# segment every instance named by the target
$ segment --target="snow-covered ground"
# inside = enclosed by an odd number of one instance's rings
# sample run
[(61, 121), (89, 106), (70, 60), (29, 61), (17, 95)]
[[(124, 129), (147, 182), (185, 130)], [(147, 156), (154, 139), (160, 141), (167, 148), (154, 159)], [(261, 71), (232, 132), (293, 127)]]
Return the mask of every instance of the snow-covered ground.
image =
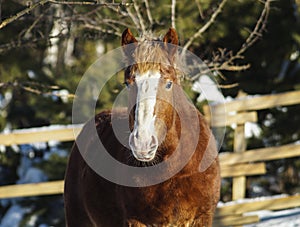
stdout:
[(300, 227), (300, 208), (294, 208), (296, 209), (292, 209), (286, 210), (273, 212), (269, 211), (262, 211), (250, 213), (253, 215), (258, 215), (260, 219), (260, 222), (255, 224), (245, 225), (245, 227)]
[[(262, 210), (250, 212), (243, 214), (246, 216), (251, 216), (256, 215), (258, 216), (260, 220), (259, 222), (254, 224), (244, 225), (244, 227), (300, 227), (300, 207), (296, 207), (298, 208), (293, 208), (284, 210), (274, 211), (266, 210)], [(220, 208), (224, 206), (238, 205), (239, 204), (244, 205), (248, 203), (250, 204), (255, 202), (266, 201), (270, 200), (271, 201), (274, 199), (279, 199), (288, 197), (288, 195), (284, 194), (279, 194), (281, 195), (266, 196), (262, 196), (254, 198), (249, 198), (241, 199), (224, 203), (223, 202), (219, 202), (218, 207)]]

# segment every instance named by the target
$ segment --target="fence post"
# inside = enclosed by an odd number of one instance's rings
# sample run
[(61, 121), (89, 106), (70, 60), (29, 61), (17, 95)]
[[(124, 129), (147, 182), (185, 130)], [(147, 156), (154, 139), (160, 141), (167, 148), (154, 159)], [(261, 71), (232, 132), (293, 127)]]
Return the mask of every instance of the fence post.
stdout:
[[(233, 146), (234, 152), (244, 152), (246, 149), (245, 129), (245, 125), (243, 124), (238, 124), (234, 132), (234, 142)], [(239, 177), (235, 177), (233, 178), (232, 187), (232, 200), (235, 200), (245, 198), (246, 186), (246, 178), (245, 176), (241, 176)]]

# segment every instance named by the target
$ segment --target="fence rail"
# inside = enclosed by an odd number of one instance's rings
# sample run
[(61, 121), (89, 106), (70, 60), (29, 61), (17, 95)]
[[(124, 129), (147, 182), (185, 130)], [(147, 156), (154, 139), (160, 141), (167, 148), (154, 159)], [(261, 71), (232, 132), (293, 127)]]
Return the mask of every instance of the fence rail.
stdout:
[(0, 145), (8, 146), (12, 145), (25, 144), (40, 142), (57, 141), (63, 142), (70, 141), (74, 141), (76, 137), (80, 131), (82, 127), (82, 125), (70, 125), (64, 126), (60, 125), (56, 125), (54, 126), (44, 127), (27, 129), (15, 130), (10, 133), (4, 133), (0, 134)]
[(9, 198), (20, 197), (37, 196), (48, 195), (63, 194), (64, 182), (65, 181), (61, 180), (59, 181), (54, 181), (37, 183), (25, 184), (2, 186), (0, 188), (0, 199)]
[[(257, 114), (256, 110), (271, 108), (277, 106), (283, 106), (300, 104), (300, 91), (294, 91), (280, 94), (241, 99), (226, 103), (223, 105), (213, 105), (204, 109), (207, 117), (213, 127), (220, 127), (229, 126), (235, 123), (234, 144), (234, 152), (225, 152), (220, 155), (221, 175), (224, 178), (233, 177), (233, 200), (244, 198), (247, 176), (258, 175), (262, 175), (266, 173), (266, 166), (264, 162), (286, 158), (300, 157), (300, 144), (289, 144), (278, 147), (272, 147), (250, 150), (246, 150), (245, 123), (257, 121)], [(286, 209), (300, 206), (300, 195), (293, 195), (280, 198), (276, 198), (249, 202), (242, 202), (217, 207), (216, 216), (214, 226), (238, 226), (258, 222), (260, 218), (255, 215), (245, 216), (244, 213), (264, 209), (271, 210)], [(63, 142), (68, 141), (73, 141), (81, 130), (82, 125), (71, 125), (67, 126), (54, 126), (38, 128), (27, 130), (16, 130), (8, 134), (0, 134), (0, 145), (8, 146), (13, 145), (40, 142), (45, 142), (54, 140)], [(0, 199), (6, 198), (60, 194), (63, 193), (64, 182), (62, 181), (45, 182), (32, 184), (14, 185), (4, 186), (0, 187)], [(225, 116), (220, 116), (224, 109), (224, 105), (228, 114)]]

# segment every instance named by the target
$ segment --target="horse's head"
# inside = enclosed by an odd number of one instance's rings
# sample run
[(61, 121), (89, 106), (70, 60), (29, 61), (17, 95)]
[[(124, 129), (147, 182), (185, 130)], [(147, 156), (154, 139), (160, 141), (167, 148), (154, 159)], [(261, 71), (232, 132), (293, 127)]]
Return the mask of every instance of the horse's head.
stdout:
[(178, 38), (175, 30), (170, 28), (161, 42), (156, 41), (142, 40), (138, 42), (128, 28), (124, 31), (122, 37), (122, 44), (125, 55), (128, 60), (129, 65), (125, 71), (125, 84), (127, 85), (129, 94), (129, 121), (131, 133), (129, 139), (129, 144), (133, 154), (136, 159), (143, 162), (150, 162), (154, 160), (156, 156), (162, 156), (162, 154), (157, 154), (158, 147), (162, 145), (168, 132), (174, 123), (174, 111), (173, 107), (174, 97), (174, 87), (179, 84), (179, 79), (176, 74), (176, 70), (174, 65), (175, 53), (177, 52)]

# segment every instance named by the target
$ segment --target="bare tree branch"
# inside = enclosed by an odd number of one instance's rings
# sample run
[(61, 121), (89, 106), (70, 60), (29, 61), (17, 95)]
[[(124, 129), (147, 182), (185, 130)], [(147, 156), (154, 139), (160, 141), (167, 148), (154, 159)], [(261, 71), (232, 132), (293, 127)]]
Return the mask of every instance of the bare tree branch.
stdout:
[(41, 95), (51, 97), (70, 98), (75, 98), (75, 94), (61, 94), (54, 91), (57, 91), (63, 89), (56, 85), (46, 85), (36, 82), (22, 82), (15, 80), (17, 81), (11, 82), (12, 81), (6, 82), (1, 82), (0, 85), (0, 89), (5, 89), (9, 88), (18, 89), (18, 88), (23, 90), (37, 95)]
[[(103, 4), (107, 4), (106, 7), (112, 10), (116, 13), (126, 17), (129, 16), (127, 12), (121, 9), (123, 8), (119, 7), (116, 7), (112, 5), (108, 4), (103, 0), (98, 0), (99, 2)], [(119, 4), (119, 6), (124, 6), (126, 8), (132, 5), (132, 3), (121, 3), (123, 4)]]
[(15, 15), (3, 21), (2, 22), (0, 25), (0, 29), (4, 28), (6, 26), (14, 21), (18, 20), (18, 19), (24, 15), (29, 13), (36, 8), (45, 4), (50, 1), (48, 0), (42, 0), (38, 2), (19, 12)]
[(176, 5), (176, 0), (172, 0), (171, 11), (171, 27), (175, 29), (176, 29), (175, 19)]
[(40, 37), (29, 39), (22, 40), (18, 39), (16, 40), (12, 40), (11, 42), (3, 44), (0, 45), (0, 54), (12, 49), (22, 47), (31, 47), (35, 45), (33, 44), (39, 43), (37, 42), (48, 40), (49, 45), (51, 44), (49, 40), (56, 38), (63, 38), (67, 36), (63, 34), (62, 31), (59, 31), (58, 34), (51, 36), (53, 35), (51, 35), (47, 37)]
[(153, 23), (154, 23), (151, 12), (148, 0), (144, 0), (145, 5), (148, 19), (150, 23), (150, 27), (152, 27)]
[[(84, 28), (100, 32), (106, 34), (111, 34), (117, 36), (121, 36), (120, 27), (135, 27), (140, 33), (145, 33), (147, 29), (152, 28), (154, 22), (148, 0), (139, 1), (133, 0), (131, 4), (124, 1), (120, 3), (109, 3), (105, 0), (85, 1), (41, 0), (36, 3), (19, 12), (10, 18), (3, 21), (0, 25), (0, 29), (17, 20), (26, 14), (31, 12), (36, 8), (45, 4), (66, 5), (72, 10), (73, 14), (65, 16), (53, 16), (54, 19), (59, 19), (62, 25), (66, 21), (73, 24), (79, 28)], [(220, 49), (213, 53), (213, 57), (205, 62), (209, 69), (217, 73), (222, 77), (221, 71), (240, 71), (248, 69), (251, 65), (247, 64), (238, 65), (235, 60), (242, 59), (245, 51), (255, 43), (261, 36), (265, 28), (269, 13), (270, 3), (274, 0), (257, 0), (264, 3), (264, 7), (254, 27), (239, 50), (234, 53), (225, 49)], [(34, 15), (34, 21), (19, 34), (19, 39), (2, 45), (0, 45), (0, 54), (9, 49), (24, 46), (28, 46), (43, 40), (49, 40), (53, 37), (63, 37), (64, 34), (61, 33), (56, 36), (45, 35), (41, 33), (34, 36), (29, 41), (27, 35), (33, 31), (36, 33), (40, 32), (38, 28), (36, 32), (33, 28), (37, 28), (40, 21), (43, 21), (46, 16), (44, 11), (42, 14)], [(183, 55), (193, 42), (211, 27), (215, 23), (216, 19), (223, 9), (228, 0), (222, 0), (202, 27), (197, 30), (189, 39), (183, 47)], [(171, 26), (176, 27), (176, 0), (171, 0)], [(83, 11), (77, 10), (77, 5), (94, 6), (91, 11)], [(200, 16), (203, 17), (202, 9), (200, 4), (200, 0), (194, 0), (197, 4)], [(102, 13), (101, 8), (112, 10), (108, 13)], [(1, 16), (1, 0), (0, 1), (0, 18)], [(53, 9), (54, 5), (50, 8)]]
[(141, 26), (137, 18), (131, 11), (130, 7), (126, 7), (127, 11), (128, 14), (131, 19), (136, 27), (136, 29), (140, 31), (141, 33), (142, 29)]
[(197, 80), (200, 76), (205, 74), (209, 71), (217, 72), (220, 77), (226, 80), (226, 78), (222, 75), (221, 71), (235, 71), (235, 72), (247, 70), (250, 66), (250, 64), (246, 64), (238, 65), (235, 61), (239, 59), (243, 59), (244, 57), (243, 55), (247, 49), (253, 45), (259, 39), (260, 39), (265, 29), (267, 20), (269, 15), (270, 5), (273, 0), (267, 0), (262, 3), (264, 3), (264, 7), (253, 29), (242, 45), (240, 49), (235, 53), (226, 49), (219, 48), (216, 52), (213, 53), (213, 57), (209, 61), (205, 61), (208, 67), (208, 70), (202, 70), (201, 75), (199, 74), (189, 79), (193, 81)]
[(140, 9), (138, 5), (135, 0), (131, 0), (133, 1), (134, 8), (137, 16), (139, 20), (140, 27), (142, 31), (143, 35), (144, 33), (145, 35), (146, 31), (144, 20), (142, 16), (141, 17)]
[(104, 29), (103, 27), (90, 24), (84, 24), (83, 27), (86, 28), (93, 30), (99, 31), (103, 33), (117, 35), (115, 36), (121, 37), (121, 35), (123, 34), (118, 31), (111, 29)]
[(71, 5), (89, 5), (108, 6), (118, 8), (123, 5), (124, 6), (128, 6), (132, 4), (128, 3), (108, 3), (95, 1), (89, 2), (91, 1), (74, 2), (68, 1), (48, 0), (43, 0), (31, 5), (25, 9), (19, 12), (13, 16), (1, 22), (0, 27), (1, 30), (3, 28), (14, 21), (18, 20), (18, 19), (26, 14), (30, 13), (32, 11), (36, 8), (40, 6), (42, 6), (48, 3), (56, 4)]
[(263, 32), (264, 32), (269, 15), (270, 7), (272, 0), (266, 0), (264, 3), (264, 8), (259, 18), (256, 23), (255, 27), (254, 28), (239, 51), (237, 53), (238, 56), (242, 55), (246, 50), (254, 44), (257, 40), (261, 38)]
[(247, 49), (253, 45), (262, 35), (265, 29), (267, 20), (269, 15), (270, 5), (270, 4), (272, 0), (266, 0), (264, 3), (264, 8), (259, 18), (256, 23), (255, 27), (249, 35), (246, 40), (242, 45), (239, 51), (237, 51), (235, 55), (231, 52), (228, 53), (230, 54), (225, 54), (227, 50), (223, 49), (219, 49), (220, 54), (216, 56), (210, 64), (209, 66), (212, 70), (216, 70), (221, 71), (219, 70), (234, 71), (242, 71), (247, 69), (250, 68), (250, 64), (240, 65), (240, 66), (235, 64), (234, 61), (238, 59), (243, 59), (243, 55)]
[(129, 3), (114, 3), (110, 3), (95, 1), (67, 1), (51, 0), (47, 0), (50, 2), (54, 4), (72, 5), (92, 5), (105, 6), (109, 6), (118, 7), (123, 5), (124, 6), (128, 6), (131, 4)]
[(227, 1), (228, 0), (222, 0), (218, 7), (211, 16), (209, 20), (207, 21), (205, 25), (200, 28), (192, 37), (191, 36), (185, 45), (184, 45), (183, 49), (184, 51), (188, 49), (191, 44), (192, 44), (195, 39), (199, 37), (214, 23), (216, 18), (221, 12), (223, 8)]

